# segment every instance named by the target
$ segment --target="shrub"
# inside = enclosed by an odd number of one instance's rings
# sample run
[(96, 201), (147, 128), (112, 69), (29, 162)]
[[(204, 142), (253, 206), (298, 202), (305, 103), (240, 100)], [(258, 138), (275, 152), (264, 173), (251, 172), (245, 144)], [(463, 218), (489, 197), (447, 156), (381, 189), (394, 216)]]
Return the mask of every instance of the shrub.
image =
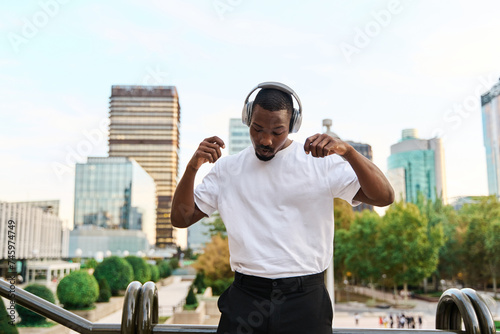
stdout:
[(158, 268), (160, 273), (160, 277), (163, 278), (169, 277), (172, 273), (172, 269), (168, 261), (163, 260), (158, 264)]
[[(37, 325), (45, 322), (46, 318), (21, 306), (17, 304), (16, 309), (18, 313), (21, 318), (21, 324), (26, 325)], [(54, 295), (50, 289), (45, 286), (38, 284), (32, 284), (27, 286), (24, 290), (44, 299), (52, 303), (55, 303), (55, 299)]]
[(232, 284), (233, 278), (229, 279), (218, 279), (214, 281), (208, 280), (207, 281), (207, 285), (211, 287), (212, 287), (212, 291), (213, 295), (220, 295)]
[(198, 293), (203, 293), (206, 288), (204, 272), (200, 271), (198, 272), (197, 272), (193, 285), (196, 289)]
[(179, 268), (179, 261), (178, 259), (174, 257), (175, 258), (170, 259), (169, 263), (171, 268), (173, 269), (171, 270), (174, 270), (178, 268)]
[(135, 256), (128, 256), (124, 259), (132, 266), (134, 275), (134, 280), (136, 280), (142, 283), (143, 284), (150, 280), (151, 278), (151, 270), (147, 262), (142, 258)]
[(96, 278), (84, 270), (79, 270), (71, 273), (62, 279), (57, 286), (57, 294), (59, 301), (63, 304), (65, 309), (80, 309), (92, 306), (99, 296), (99, 287)]
[(160, 278), (159, 268), (155, 265), (149, 264), (151, 272), (151, 280), (154, 282), (158, 282)]
[[(10, 317), (9, 313), (6, 308), (2, 300), (0, 298), (1, 303), (0, 304), (0, 328), (1, 333), (8, 334), (18, 334), (18, 332), (17, 327), (12, 323), (16, 320), (15, 319)], [(9, 305), (13, 305), (10, 302), (9, 300), (9, 304)]]
[(132, 266), (125, 260), (117, 256), (112, 256), (107, 258), (106, 258), (100, 263), (99, 263), (95, 269), (94, 274), (95, 277), (98, 281), (103, 278), (106, 280), (111, 290), (112, 295), (116, 296), (120, 290), (125, 290), (130, 282), (134, 279), (134, 276)]
[(98, 283), (99, 287), (99, 295), (97, 301), (98, 302), (109, 302), (111, 295), (111, 291), (106, 279), (105, 278), (101, 278)]
[(191, 285), (185, 301), (186, 306), (192, 306), (192, 308), (196, 308), (198, 305), (198, 301), (194, 292), (194, 290), (193, 285)]
[(82, 267), (82, 269), (84, 268), (88, 269), (92, 268), (96, 268), (96, 267), (98, 263), (94, 258), (90, 258), (88, 259), (87, 259)]

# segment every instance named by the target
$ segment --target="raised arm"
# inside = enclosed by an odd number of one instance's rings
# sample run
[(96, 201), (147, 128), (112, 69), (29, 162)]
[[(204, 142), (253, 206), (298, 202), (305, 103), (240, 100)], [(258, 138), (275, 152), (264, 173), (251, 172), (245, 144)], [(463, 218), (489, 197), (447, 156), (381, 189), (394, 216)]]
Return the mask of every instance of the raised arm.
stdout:
[(385, 206), (394, 202), (394, 192), (392, 187), (386, 177), (374, 163), (355, 150), (352, 146), (337, 138), (334, 138), (326, 134), (316, 134), (307, 139), (304, 145), (305, 153), (310, 153), (315, 157), (324, 157), (328, 155), (335, 154), (341, 155), (345, 160), (349, 162), (358, 178), (361, 188), (354, 197), (355, 200), (377, 206)]
[(171, 213), (171, 222), (174, 227), (182, 228), (186, 228), (206, 216), (196, 205), (194, 201), (194, 182), (196, 174), (200, 167), (206, 162), (215, 163), (221, 156), (221, 148), (226, 148), (224, 143), (218, 136), (213, 136), (202, 141), (187, 166), (185, 172), (176, 188), (173, 198)]

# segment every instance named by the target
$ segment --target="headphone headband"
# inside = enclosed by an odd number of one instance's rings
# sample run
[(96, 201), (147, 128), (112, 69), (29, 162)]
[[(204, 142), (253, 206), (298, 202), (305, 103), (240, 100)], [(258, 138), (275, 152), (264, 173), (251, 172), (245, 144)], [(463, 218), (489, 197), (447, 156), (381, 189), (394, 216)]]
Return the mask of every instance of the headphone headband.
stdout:
[(248, 101), (253, 92), (259, 89), (274, 89), (279, 90), (288, 94), (294, 97), (298, 104), (298, 109), (293, 108), (292, 117), (291, 119), (289, 132), (293, 133), (298, 131), (300, 127), (302, 119), (302, 107), (301, 102), (297, 94), (291, 88), (284, 84), (279, 82), (264, 82), (259, 84), (254, 88), (250, 92), (247, 96), (245, 100), (242, 115), (242, 123), (248, 126), (250, 125), (253, 108), (253, 101)]

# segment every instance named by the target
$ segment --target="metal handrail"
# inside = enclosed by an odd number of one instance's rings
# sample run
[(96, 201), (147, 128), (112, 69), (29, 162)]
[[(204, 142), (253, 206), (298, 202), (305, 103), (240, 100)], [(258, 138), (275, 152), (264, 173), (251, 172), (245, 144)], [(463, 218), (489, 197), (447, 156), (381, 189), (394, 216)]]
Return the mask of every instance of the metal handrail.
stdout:
[[(119, 324), (100, 324), (94, 323), (47, 301), (18, 287), (11, 289), (11, 284), (1, 279), (0, 280), (0, 295), (5, 298), (16, 301), (16, 303), (41, 315), (65, 326), (77, 332), (86, 334), (93, 333), (105, 334), (108, 333), (120, 333), (121, 325)], [(15, 290), (15, 294), (11, 292)]]
[(138, 309), (136, 308), (135, 312), (138, 312), (137, 325), (137, 334), (147, 334), (151, 333), (154, 324), (158, 324), (158, 291), (156, 285), (152, 282), (146, 282), (142, 288), (141, 301), (139, 305)]
[[(126, 334), (137, 333), (141, 334), (158, 333), (183, 334), (195, 334), (206, 333), (215, 334), (218, 326), (196, 325), (178, 325), (158, 324), (158, 291), (154, 282), (148, 282), (143, 285), (139, 282), (131, 282), (126, 290), (121, 324), (105, 324), (93, 323), (16, 286), (14, 295), (11, 286), (8, 282), (0, 279), (0, 296), (13, 300), (18, 304), (67, 327), (80, 333), (119, 333)], [(436, 318), (436, 330), (421, 330), (415, 329), (411, 330), (412, 334), (427, 334), (431, 333), (448, 334), (496, 334), (491, 314), (483, 300), (471, 289), (449, 289), (443, 293), (438, 303)], [(407, 332), (407, 330), (401, 329), (333, 329), (332, 334), (367, 334), (371, 333), (384, 334), (398, 334), (394, 332)], [(462, 332), (460, 323), (463, 317), (466, 331)]]
[(135, 311), (138, 307), (142, 291), (142, 285), (139, 281), (134, 281), (129, 284), (126, 291), (125, 295), (123, 308), (122, 315), (122, 323), (121, 334), (135, 334), (135, 329), (137, 325), (137, 320)]
[(462, 330), (462, 318), (464, 323), (467, 334), (479, 334), (480, 330), (479, 323), (474, 309), (468, 297), (463, 292), (458, 289), (448, 289), (441, 296), (438, 303), (436, 317), (436, 329)]
[(480, 328), (481, 334), (496, 334), (496, 330), (494, 321), (491, 313), (489, 309), (483, 299), (479, 296), (475, 290), (469, 288), (465, 288), (461, 290), (470, 300), (472, 304), (478, 319)]

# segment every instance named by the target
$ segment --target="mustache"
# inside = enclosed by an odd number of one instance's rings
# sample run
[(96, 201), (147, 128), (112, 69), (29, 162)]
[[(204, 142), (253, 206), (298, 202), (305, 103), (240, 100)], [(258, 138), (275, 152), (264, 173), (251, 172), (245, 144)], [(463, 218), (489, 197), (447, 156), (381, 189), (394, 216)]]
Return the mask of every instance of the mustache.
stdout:
[(269, 146), (258, 145), (259, 150), (260, 149), (271, 150), (273, 149)]

